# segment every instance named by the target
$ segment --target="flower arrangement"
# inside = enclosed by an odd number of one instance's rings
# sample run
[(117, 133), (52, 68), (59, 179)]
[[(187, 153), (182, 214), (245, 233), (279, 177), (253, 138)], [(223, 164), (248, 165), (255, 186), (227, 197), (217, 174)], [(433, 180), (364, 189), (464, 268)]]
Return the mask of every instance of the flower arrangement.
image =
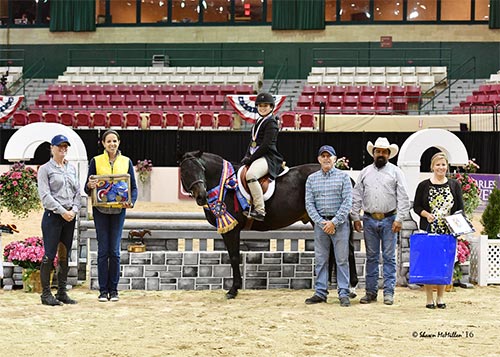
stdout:
[(9, 211), (15, 216), (22, 218), (27, 217), (30, 212), (40, 208), (40, 201), (37, 186), (37, 174), (35, 170), (29, 167), (27, 167), (22, 163), (15, 163), (8, 172), (6, 172), (0, 176), (0, 211), (4, 209), (4, 208)]
[(342, 158), (338, 158), (335, 164), (335, 166), (337, 169), (344, 170), (349, 170), (350, 168), (349, 164), (349, 160), (345, 157), (340, 157)]
[(138, 173), (140, 181), (144, 184), (150, 176), (153, 169), (153, 165), (151, 160), (146, 159), (144, 160), (138, 160), (135, 168), (137, 173)]
[(10, 262), (25, 269), (39, 269), (44, 255), (43, 241), (41, 237), (29, 237), (22, 241), (14, 241), (8, 244), (4, 249), (4, 261)]
[(465, 240), (466, 239), (459, 238), (457, 242), (457, 260), (454, 265), (453, 280), (454, 281), (460, 280), (463, 276), (462, 271), (460, 265), (461, 264), (465, 263), (470, 257), (471, 252), (470, 249), (470, 245), (469, 241)]
[(465, 172), (470, 173), (476, 173), (480, 167), (475, 161), (475, 158), (468, 160), (468, 164), (464, 167)]
[[(45, 253), (43, 243), (43, 239), (40, 237), (34, 236), (36, 237), (29, 237), (22, 241), (14, 241), (5, 246), (3, 256), (4, 261), (10, 262), (23, 268), (22, 278), (23, 284), (25, 287), (25, 291), (30, 292), (35, 291), (34, 283), (30, 280), (33, 273), (39, 270)], [(54, 266), (57, 266), (58, 261), (57, 256), (54, 260)]]
[(451, 177), (458, 181), (461, 185), (462, 193), (464, 204), (464, 212), (470, 219), (474, 211), (480, 204), (480, 189), (476, 180), (472, 178), (466, 173), (456, 173)]

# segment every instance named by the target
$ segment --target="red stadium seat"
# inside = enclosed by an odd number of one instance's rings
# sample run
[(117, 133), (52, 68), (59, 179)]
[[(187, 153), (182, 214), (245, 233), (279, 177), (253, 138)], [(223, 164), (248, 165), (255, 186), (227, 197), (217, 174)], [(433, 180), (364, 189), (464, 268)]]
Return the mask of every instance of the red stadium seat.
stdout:
[[(94, 99), (94, 103), (96, 106), (105, 107), (109, 107), (110, 105), (110, 98), (106, 95), (96, 95)], [(114, 95), (111, 97), (117, 97), (117, 96), (118, 95)], [(121, 96), (119, 96), (118, 97), (120, 97), (120, 102), (121, 100)], [(83, 106), (83, 101), (82, 104)]]
[(109, 119), (109, 127), (112, 128), (124, 128), (125, 124), (123, 113), (124, 112), (118, 111), (114, 111), (110, 113), (108, 117)]
[(193, 105), (192, 107), (194, 111), (201, 112), (211, 111), (209, 105)]
[(355, 96), (359, 96), (360, 90), (361, 92), (361, 88), (360, 86), (350, 85), (351, 86), (347, 86), (345, 92), (346, 95)]
[(315, 119), (314, 114), (310, 113), (299, 113), (298, 118), (298, 125), (299, 129), (303, 130), (306, 129), (315, 129)]
[(343, 101), (344, 97), (343, 95), (330, 95), (329, 98), (329, 106), (337, 107), (343, 105)]
[(249, 84), (242, 84), (240, 85), (236, 85), (236, 94), (253, 94), (254, 92), (253, 86)]
[(60, 123), (66, 126), (73, 127), (74, 127), (74, 120), (75, 120), (73, 112), (63, 112), (59, 114), (60, 119)]
[[(89, 87), (85, 85), (75, 85), (73, 88), (73, 94), (78, 95), (89, 94)], [(68, 96), (72, 94), (67, 94)], [(57, 94), (59, 94), (58, 92)]]
[(104, 85), (102, 88), (102, 94), (112, 96), (110, 95), (114, 95), (118, 94), (117, 90), (117, 86), (115, 85)]
[(51, 86), (50, 84), (45, 93), (45, 94), (49, 95), (56, 94), (60, 94), (60, 85), (52, 84)]
[(357, 114), (362, 115), (374, 115), (376, 112), (376, 110), (374, 106), (359, 106), (357, 110)]
[(359, 99), (359, 104), (362, 106), (373, 106), (375, 102), (375, 97), (373, 96), (360, 96)]
[(202, 112), (198, 114), (198, 128), (201, 129), (214, 129), (215, 127), (215, 123), (214, 114), (211, 112)]
[(65, 106), (66, 104), (66, 98), (64, 95), (56, 94), (57, 95), (53, 95), (51, 101), (50, 106), (54, 107)]
[(190, 93), (188, 94), (195, 95), (203, 95), (205, 92), (205, 87), (202, 85), (195, 84), (190, 86)]
[(17, 110), (13, 115), (12, 121), (11, 123), (14, 128), (20, 127), (24, 126), (28, 124), (28, 119), (27, 112), (22, 110)]
[(389, 96), (391, 92), (391, 87), (389, 86), (376, 86), (376, 96)]
[(297, 102), (297, 107), (310, 107), (312, 103), (312, 96), (300, 95)]
[(39, 106), (47, 106), (51, 105), (52, 95), (42, 94), (40, 94), (38, 98), (35, 100), (35, 104)]
[(321, 85), (317, 86), (315, 95), (326, 96), (330, 95), (331, 91), (331, 86), (327, 85)]
[(80, 106), (80, 95), (72, 94), (71, 95), (67, 95), (66, 99), (66, 103), (64, 103), (68, 106)]
[(157, 85), (150, 85), (146, 87), (146, 94), (150, 95), (154, 95), (161, 94), (161, 86)]
[(157, 129), (165, 128), (165, 122), (164, 117), (162, 112), (158, 111), (153, 111), (149, 113), (148, 118), (148, 128)]
[(314, 96), (316, 92), (316, 86), (312, 85), (306, 85), (308, 84), (304, 85), (301, 95), (308, 96)]
[(141, 116), (139, 112), (131, 111), (132, 112), (127, 112), (125, 116), (125, 128), (134, 129), (139, 129), (141, 128), (142, 120)]
[(213, 104), (214, 100), (214, 96), (212, 95), (200, 95), (199, 98), (199, 104), (202, 105), (207, 105), (209, 106)]
[(138, 103), (142, 106), (149, 106), (153, 105), (154, 97), (153, 95), (143, 94), (144, 95), (140, 95)]
[(329, 100), (328, 95), (315, 95), (313, 99), (313, 103), (315, 107), (316, 105), (318, 108), (321, 104), (322, 103), (326, 106), (324, 107), (328, 106), (329, 102)]
[(178, 112), (170, 111), (172, 112), (169, 112), (165, 113), (165, 128), (170, 129), (178, 129), (180, 125), (180, 117)]
[[(85, 94), (87, 95), (82, 95), (80, 98), (80, 105), (86, 107), (94, 107), (95, 103), (94, 98), (92, 95)], [(106, 104), (107, 102), (107, 97), (105, 97), (106, 99)]]
[(199, 103), (199, 96), (197, 95), (186, 94), (184, 97), (184, 105), (192, 105), (190, 106), (198, 105)]
[(59, 91), (61, 95), (75, 94), (74, 93), (74, 89), (73, 85), (61, 85), (60, 87), (60, 91)]
[(406, 92), (406, 90), (405, 86), (393, 86), (389, 87), (391, 88), (390, 96), (393, 97), (404, 97)]
[(175, 94), (178, 95), (187, 95), (190, 93), (190, 89), (189, 85), (180, 84), (175, 86)]
[(131, 94), (136, 95), (141, 95), (146, 94), (146, 86), (142, 85), (133, 85), (131, 88)]
[(217, 95), (221, 94), (220, 91), (220, 87), (217, 85), (206, 85), (205, 88), (205, 94), (208, 95)]
[(408, 102), (407, 98), (403, 97), (396, 97), (392, 99), (392, 105), (395, 111), (402, 114), (408, 114)]
[(125, 95), (124, 99), (123, 104), (127, 106), (135, 106), (139, 104), (139, 100), (137, 95), (133, 94), (129, 95)]
[(333, 85), (331, 88), (331, 95), (345, 95), (346, 90), (346, 86), (338, 85)]
[(188, 111), (186, 111), (181, 114), (182, 119), (182, 128), (184, 129), (188, 128), (189, 130), (190, 128), (195, 129), (198, 127), (197, 122), (197, 116), (196, 112)]
[(89, 85), (88, 88), (88, 94), (96, 95), (101, 94), (103, 94), (103, 89), (101, 85)]
[(109, 121), (106, 112), (95, 112), (92, 117), (91, 126), (93, 128), (97, 127), (102, 128), (108, 128), (109, 126)]
[(225, 105), (226, 97), (225, 95), (215, 95), (213, 104), (215, 105), (219, 105), (221, 106)]
[(234, 94), (236, 94), (236, 86), (234, 85), (221, 85), (219, 91), (221, 95)]
[(131, 90), (130, 86), (122, 84), (121, 85), (117, 85), (117, 94), (124, 95), (131, 94)]
[(233, 117), (232, 112), (226, 111), (222, 111), (218, 113), (217, 118), (216, 124), (218, 129), (227, 130), (231, 130), (233, 126)]
[(175, 94), (175, 86), (171, 85), (162, 85), (161, 88), (161, 94), (166, 95), (170, 95)]
[(32, 111), (27, 114), (28, 119), (28, 124), (34, 123), (37, 122), (42, 122), (43, 120), (43, 112), (39, 111)]
[(421, 98), (420, 99), (421, 94), (421, 90), (420, 86), (407, 86), (406, 88), (405, 95), (408, 98), (408, 102), (411, 103), (419, 103)]
[(75, 128), (90, 128), (92, 125), (90, 112), (86, 111), (79, 111), (79, 112), (75, 114), (74, 125)]
[(168, 97), (169, 96), (160, 94), (161, 95), (155, 95), (153, 101), (154, 105), (159, 106), (165, 106), (165, 108), (168, 104)]
[[(115, 95), (111, 95), (109, 99), (109, 105), (114, 106), (122, 106), (124, 103), (124, 96), (119, 94)], [(96, 104), (98, 104), (97, 99), (100, 96), (96, 96)]]
[(363, 85), (365, 86), (361, 86), (360, 95), (363, 96), (375, 96), (376, 91), (376, 87), (375, 86), (367, 85)]
[(359, 97), (357, 96), (350, 96), (346, 95), (345, 97), (344, 95), (343, 106), (346, 107), (356, 107), (358, 104)]
[(175, 94), (169, 96), (168, 102), (170, 106), (176, 106), (183, 105), (184, 101), (184, 96), (180, 95), (175, 95)]
[(44, 114), (44, 121), (48, 123), (60, 123), (59, 113), (56, 111), (49, 111)]
[(297, 122), (296, 113), (294, 112), (282, 112), (280, 116), (280, 129), (283, 130), (295, 130), (297, 127)]

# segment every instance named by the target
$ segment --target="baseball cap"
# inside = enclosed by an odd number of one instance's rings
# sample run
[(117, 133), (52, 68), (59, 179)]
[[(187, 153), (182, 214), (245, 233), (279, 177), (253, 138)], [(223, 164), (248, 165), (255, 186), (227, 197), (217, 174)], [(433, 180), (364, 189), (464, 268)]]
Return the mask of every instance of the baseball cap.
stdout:
[(51, 145), (53, 145), (57, 146), (63, 143), (67, 143), (69, 147), (71, 145), (67, 137), (63, 135), (57, 135), (53, 137), (51, 141)]
[(327, 152), (328, 153), (332, 156), (336, 156), (336, 153), (333, 147), (329, 145), (322, 145), (318, 152), (318, 156), (321, 156), (323, 152)]

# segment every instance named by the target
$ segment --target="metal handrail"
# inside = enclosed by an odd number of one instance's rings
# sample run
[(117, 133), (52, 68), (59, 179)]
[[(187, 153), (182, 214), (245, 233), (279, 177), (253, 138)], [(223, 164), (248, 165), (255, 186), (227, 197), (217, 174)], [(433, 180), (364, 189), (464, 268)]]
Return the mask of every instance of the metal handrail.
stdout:
[[(182, 66), (184, 61), (186, 65), (192, 66), (199, 61), (201, 66), (210, 63), (214, 66), (223, 66), (227, 63), (239, 63), (249, 65), (263, 66), (265, 61), (265, 51), (262, 49), (248, 49), (240, 50), (241, 55), (236, 58), (234, 56), (235, 50), (218, 48), (195, 49), (155, 48), (133, 49), (108, 48), (104, 49), (68, 49), (68, 66), (75, 66), (88, 64), (94, 66), (101, 64), (115, 66), (115, 65), (146, 66), (151, 66), (153, 55), (164, 55), (169, 61), (171, 66)], [(194, 52), (205, 52), (207, 55), (194, 57), (185, 56), (186, 53), (191, 53)], [(135, 53), (139, 56), (129, 56), (130, 53)], [(226, 58), (225, 54), (231, 54), (230, 58)]]
[[(33, 78), (44, 70), (45, 70), (46, 65), (44, 56), (34, 63), (25, 71), (23, 70), (22, 76), (8, 87), (7, 91), (12, 88), (13, 88), (22, 82), (22, 86), (17, 89), (12, 95), (17, 95), (22, 89), (22, 94), (25, 95), (25, 91), (26, 85), (30, 83), (33, 79)], [(30, 75), (31, 70), (34, 72)]]
[[(497, 131), (496, 115), (495, 116), (496, 109), (499, 107), (496, 107), (492, 104), (488, 104), (472, 103), (469, 107), (469, 130), (473, 132), (472, 121), (472, 115), (475, 114), (491, 114), (492, 118), (492, 129), (493, 131)], [(475, 110), (472, 108), (485, 108), (489, 110)], [(480, 127), (477, 131), (483, 131), (484, 128)]]
[[(269, 92), (273, 94), (277, 94), (279, 93), (279, 89), (284, 78), (286, 84), (287, 83), (288, 77), (288, 58), (285, 58), (284, 62), (281, 65), (270, 87), (270, 88)], [(284, 72), (284, 77), (283, 75)]]
[[(436, 99), (445, 92), (448, 91), (448, 100), (451, 104), (451, 88), (458, 80), (464, 79), (464, 75), (473, 72), (473, 82), (476, 83), (476, 56), (471, 57), (456, 68), (450, 72), (447, 73), (447, 77), (443, 79), (437, 83), (431, 88), (422, 94), (422, 98), (425, 98), (432, 94), (432, 98), (426, 102), (421, 104), (419, 108), (419, 111), (423, 109), (431, 103), (433, 111), (435, 107), (434, 105)], [(466, 69), (465, 72), (462, 72), (463, 68), (471, 63), (472, 61), (472, 68)], [(440, 87), (444, 84), (446, 84), (445, 88), (434, 94), (433, 93)], [(452, 77), (456, 77), (452, 80), (451, 79)]]

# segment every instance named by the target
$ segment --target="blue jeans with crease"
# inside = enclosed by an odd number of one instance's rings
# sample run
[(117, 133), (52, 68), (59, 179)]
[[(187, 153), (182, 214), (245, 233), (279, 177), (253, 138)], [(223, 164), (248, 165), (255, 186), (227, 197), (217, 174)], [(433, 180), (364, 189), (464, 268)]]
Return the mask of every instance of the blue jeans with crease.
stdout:
[(108, 293), (117, 292), (117, 288), (120, 276), (120, 248), (123, 225), (124, 224), (126, 209), (122, 209), (120, 214), (104, 214), (93, 207), (93, 214), (98, 244), (98, 255), (97, 259), (98, 265), (98, 275), (99, 289), (101, 293)]
[(349, 252), (349, 236), (350, 230), (348, 225), (349, 221), (336, 226), (336, 232), (332, 235), (325, 233), (320, 225), (315, 225), (314, 230), (315, 237), (314, 241), (315, 253), (315, 269), (316, 275), (315, 294), (325, 299), (328, 294), (329, 258), (331, 241), (333, 243), (335, 256), (337, 267), (337, 280), (338, 294), (339, 298), (349, 296), (349, 264), (348, 260)]
[(366, 293), (378, 294), (379, 261), (381, 248), (383, 261), (384, 295), (393, 295), (396, 283), (396, 253), (395, 253), (397, 238), (397, 233), (392, 232), (392, 226), (396, 216), (387, 217), (382, 220), (377, 220), (365, 214), (363, 221), (363, 225), (366, 250)]

